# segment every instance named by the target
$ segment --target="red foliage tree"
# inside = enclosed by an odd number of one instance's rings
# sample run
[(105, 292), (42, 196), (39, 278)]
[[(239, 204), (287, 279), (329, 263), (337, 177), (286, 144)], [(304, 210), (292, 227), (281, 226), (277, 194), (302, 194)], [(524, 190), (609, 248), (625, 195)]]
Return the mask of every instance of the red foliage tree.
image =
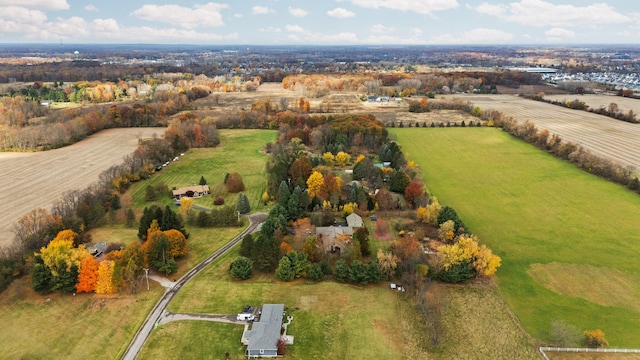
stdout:
[(241, 192), (245, 190), (245, 186), (242, 179), (241, 175), (236, 172), (229, 174), (225, 184), (227, 188), (228, 191), (232, 193), (236, 193)]
[(408, 186), (405, 189), (404, 196), (408, 204), (410, 204), (412, 208), (416, 208), (417, 206), (417, 202), (420, 198), (422, 194), (422, 186), (420, 183), (416, 182), (410, 182)]

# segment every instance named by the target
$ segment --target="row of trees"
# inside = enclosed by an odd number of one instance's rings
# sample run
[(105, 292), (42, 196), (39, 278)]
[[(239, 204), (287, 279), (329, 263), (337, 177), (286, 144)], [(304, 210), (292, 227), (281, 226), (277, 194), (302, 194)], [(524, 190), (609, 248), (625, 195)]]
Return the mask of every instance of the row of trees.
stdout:
[(632, 169), (620, 165), (612, 161), (602, 158), (571, 142), (564, 141), (558, 134), (551, 135), (548, 130), (538, 130), (534, 124), (528, 121), (520, 123), (498, 111), (491, 110), (483, 112), (482, 118), (487, 121), (489, 125), (494, 125), (501, 128), (508, 133), (552, 154), (557, 157), (570, 162), (579, 168), (588, 172), (624, 186), (636, 192), (640, 192), (640, 180), (633, 173)]
[(631, 109), (626, 113), (620, 110), (617, 104), (612, 102), (607, 107), (603, 106), (596, 108), (589, 107), (585, 102), (578, 99), (575, 99), (571, 101), (561, 101), (548, 99), (544, 98), (545, 94), (543, 93), (537, 93), (539, 94), (528, 96), (523, 96), (530, 99), (577, 110), (583, 110), (602, 115), (627, 122), (634, 123), (640, 123), (637, 118), (637, 116)]

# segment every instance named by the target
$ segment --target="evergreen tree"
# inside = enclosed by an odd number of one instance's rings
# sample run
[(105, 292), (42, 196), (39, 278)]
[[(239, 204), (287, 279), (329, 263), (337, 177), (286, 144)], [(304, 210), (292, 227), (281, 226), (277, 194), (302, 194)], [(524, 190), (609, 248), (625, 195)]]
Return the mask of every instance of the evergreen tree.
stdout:
[(399, 193), (403, 193), (410, 182), (410, 180), (406, 173), (402, 171), (395, 171), (391, 176), (389, 180), (389, 190), (395, 192)]
[(365, 227), (359, 227), (361, 228), (357, 228), (354, 234), (354, 239), (359, 243), (362, 256), (369, 256), (370, 254), (369, 236), (369, 232), (367, 228)]
[(121, 208), (120, 197), (116, 194), (114, 194), (111, 200), (110, 207), (113, 210), (118, 210)]
[(199, 181), (199, 185), (207, 185), (207, 181), (206, 180), (202, 175)]
[(279, 262), (276, 271), (275, 269), (275, 274), (277, 278), (283, 281), (292, 281), (295, 277), (295, 272), (291, 263), (289, 256), (284, 256)]
[(153, 220), (158, 220), (159, 224), (163, 216), (163, 213), (161, 208), (153, 204), (152, 206), (143, 210), (143, 214), (140, 220), (138, 232), (138, 237), (143, 240), (146, 239), (147, 232)]
[(368, 278), (369, 282), (378, 283), (383, 280), (383, 275), (380, 271), (379, 269), (377, 260), (373, 261), (371, 261), (368, 265)]
[(321, 265), (317, 263), (313, 263), (315, 264), (312, 264), (309, 272), (307, 276), (308, 279), (315, 282), (319, 282), (323, 280), (325, 276), (325, 274), (323, 273)]
[(135, 214), (131, 208), (128, 208), (126, 211), (125, 215), (126, 217), (126, 226), (129, 227), (133, 227), (135, 222)]
[(231, 275), (235, 278), (241, 280), (245, 280), (251, 277), (253, 270), (253, 264), (251, 260), (246, 257), (240, 256), (235, 259), (231, 264), (229, 270)]
[(163, 215), (159, 222), (160, 228), (163, 232), (164, 231), (172, 229), (175, 229), (179, 231), (188, 239), (189, 235), (185, 229), (182, 221), (180, 217), (167, 205), (164, 210)]
[(35, 255), (33, 262), (34, 264), (31, 271), (32, 288), (38, 293), (42, 295), (50, 293), (52, 290), (52, 280), (53, 276), (50, 270), (44, 263), (40, 255)]
[(461, 228), (468, 232), (468, 229), (466, 229), (464, 224), (458, 216), (457, 212), (452, 208), (448, 206), (444, 206), (441, 210), (438, 216), (437, 221), (439, 225), (444, 223), (449, 220), (452, 220), (454, 223), (454, 228), (456, 232)]
[(252, 256), (253, 252), (254, 242), (253, 238), (251, 234), (248, 234), (244, 236), (240, 247), (239, 254), (242, 256), (249, 258)]
[(356, 259), (351, 264), (348, 269), (347, 273), (349, 282), (354, 284), (365, 285), (368, 283), (369, 276), (368, 273), (368, 269), (367, 265)]
[(346, 282), (348, 279), (349, 274), (348, 269), (348, 268), (344, 259), (339, 259), (336, 263), (335, 262), (333, 274), (336, 281), (341, 282)]
[(279, 186), (278, 193), (278, 203), (282, 206), (287, 207), (288, 202), (291, 194), (288, 186), (286, 181), (283, 180), (280, 184)]
[(53, 278), (53, 285), (52, 290), (67, 294), (72, 293), (76, 291), (76, 286), (78, 279), (79, 270), (77, 264), (72, 264), (69, 268), (65, 267), (58, 269), (58, 275)]
[(252, 258), (259, 271), (266, 272), (271, 272), (275, 270), (278, 265), (280, 257), (280, 243), (273, 237), (268, 237), (261, 234), (255, 243), (253, 250)]
[(239, 214), (246, 214), (250, 212), (250, 204), (247, 196), (243, 193), (239, 193), (238, 198), (237, 205), (237, 209), (235, 209), (241, 213)]

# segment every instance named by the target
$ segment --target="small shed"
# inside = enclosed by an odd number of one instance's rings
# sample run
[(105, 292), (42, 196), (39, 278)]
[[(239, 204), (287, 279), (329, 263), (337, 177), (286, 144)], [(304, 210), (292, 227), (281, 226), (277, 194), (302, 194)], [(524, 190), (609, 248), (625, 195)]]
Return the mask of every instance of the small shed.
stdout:
[(347, 224), (349, 227), (356, 228), (363, 227), (363, 221), (361, 217), (357, 214), (353, 213), (346, 217)]

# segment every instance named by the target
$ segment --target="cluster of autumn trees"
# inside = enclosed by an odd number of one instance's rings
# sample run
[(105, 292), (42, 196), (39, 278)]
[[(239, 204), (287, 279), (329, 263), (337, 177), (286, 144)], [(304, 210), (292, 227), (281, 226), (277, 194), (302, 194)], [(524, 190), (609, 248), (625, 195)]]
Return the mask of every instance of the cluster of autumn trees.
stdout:
[(496, 93), (496, 86), (500, 85), (515, 88), (524, 85), (540, 84), (541, 75), (514, 71), (505, 71), (503, 72), (438, 72), (417, 74), (413, 73), (397, 73), (347, 74), (299, 74), (286, 76), (282, 81), (283, 88), (293, 90), (303, 89), (304, 93), (311, 97), (322, 97), (333, 91), (355, 91), (360, 94), (382, 95), (407, 97), (414, 95), (427, 95), (437, 93), (462, 92)]
[(617, 104), (612, 102), (607, 107), (603, 106), (596, 108), (591, 108), (584, 102), (578, 99), (576, 99), (569, 101), (563, 101), (544, 99), (545, 93), (539, 93), (531, 96), (520, 95), (530, 99), (577, 110), (583, 110), (602, 115), (627, 122), (634, 123), (640, 123), (637, 118), (637, 116), (631, 109), (626, 113), (620, 110)]
[(185, 256), (187, 252), (187, 243), (185, 235), (180, 231), (176, 229), (161, 230), (158, 220), (154, 218), (146, 232), (144, 243), (135, 241), (123, 248), (111, 246), (107, 248), (106, 254), (99, 258), (90, 253), (82, 244), (78, 245), (78, 234), (71, 230), (62, 230), (44, 247), (34, 256), (31, 271), (32, 288), (40, 294), (55, 292), (67, 293), (94, 292), (100, 294), (112, 293), (125, 289), (133, 293), (138, 290), (141, 277), (145, 268), (153, 268), (168, 275), (178, 270), (175, 259)]

